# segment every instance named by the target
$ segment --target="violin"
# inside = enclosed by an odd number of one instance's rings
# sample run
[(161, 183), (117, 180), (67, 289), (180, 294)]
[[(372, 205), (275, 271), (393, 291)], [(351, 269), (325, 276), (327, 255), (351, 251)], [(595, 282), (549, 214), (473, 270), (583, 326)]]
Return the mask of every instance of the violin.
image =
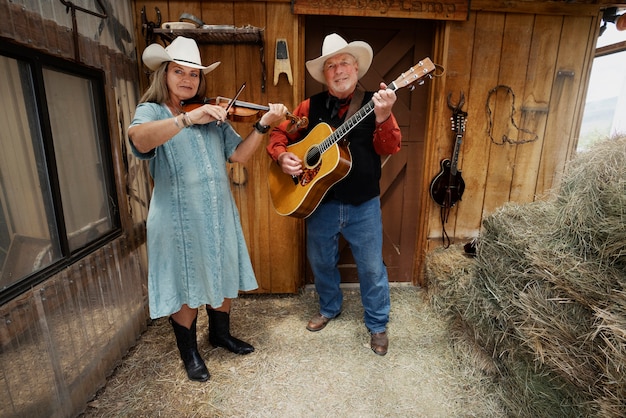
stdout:
[[(247, 122), (256, 119), (264, 113), (270, 110), (269, 106), (265, 106), (239, 100), (233, 100), (229, 98), (219, 96), (214, 98), (193, 98), (189, 100), (181, 101), (180, 105), (184, 112), (188, 112), (206, 104), (217, 105), (226, 109), (228, 119), (237, 122)], [(287, 129), (287, 133), (292, 133), (301, 128), (306, 128), (308, 125), (308, 119), (305, 117), (298, 117), (287, 111), (286, 118), (291, 122)]]

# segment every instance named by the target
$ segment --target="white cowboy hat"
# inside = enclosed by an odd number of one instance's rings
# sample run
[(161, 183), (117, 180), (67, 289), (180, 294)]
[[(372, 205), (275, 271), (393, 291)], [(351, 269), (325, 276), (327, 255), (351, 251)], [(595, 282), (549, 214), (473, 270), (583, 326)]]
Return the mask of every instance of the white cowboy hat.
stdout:
[(206, 74), (215, 69), (220, 63), (219, 61), (207, 66), (203, 66), (201, 62), (199, 49), (195, 41), (189, 38), (179, 36), (172, 41), (170, 45), (165, 48), (159, 44), (155, 43), (146, 47), (142, 55), (142, 59), (144, 63), (150, 70), (155, 71), (163, 62), (172, 61), (181, 65), (202, 70), (203, 73)]
[(323, 84), (327, 84), (323, 73), (323, 66), (325, 61), (332, 56), (343, 53), (348, 53), (354, 56), (358, 64), (358, 78), (360, 79), (368, 70), (372, 62), (373, 56), (373, 51), (369, 44), (362, 41), (354, 41), (349, 43), (336, 33), (325, 36), (322, 47), (322, 55), (318, 58), (306, 62), (306, 67), (311, 76), (317, 81)]

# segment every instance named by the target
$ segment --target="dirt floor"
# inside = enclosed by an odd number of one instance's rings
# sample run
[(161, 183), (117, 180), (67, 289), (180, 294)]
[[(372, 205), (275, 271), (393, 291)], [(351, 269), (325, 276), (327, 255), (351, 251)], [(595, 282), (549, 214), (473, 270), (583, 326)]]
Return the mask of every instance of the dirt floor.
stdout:
[(309, 287), (296, 296), (243, 296), (235, 301), (231, 316), (231, 334), (252, 343), (257, 351), (247, 356), (235, 355), (222, 348), (213, 348), (207, 341), (207, 320), (205, 311), (201, 311), (198, 321), (199, 347), (211, 374), (211, 379), (204, 383), (191, 382), (187, 378), (177, 350), (171, 326), (165, 318), (154, 321), (85, 411), (83, 417), (407, 417), (505, 417), (498, 403), (494, 384), (470, 363), (453, 352), (444, 322), (433, 311), (424, 297), (424, 291), (414, 287), (392, 287), (392, 309), (388, 332), (390, 339), (389, 353), (384, 357), (375, 355), (369, 347), (369, 336), (365, 327), (358, 289), (348, 287), (344, 289), (345, 302), (342, 314), (322, 331), (314, 333), (305, 329), (306, 322), (318, 309), (316, 294)]

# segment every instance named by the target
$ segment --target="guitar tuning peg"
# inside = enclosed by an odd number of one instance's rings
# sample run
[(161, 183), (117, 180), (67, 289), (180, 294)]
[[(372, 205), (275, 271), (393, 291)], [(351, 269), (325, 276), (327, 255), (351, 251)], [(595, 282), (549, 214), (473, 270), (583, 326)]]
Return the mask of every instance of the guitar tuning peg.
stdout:
[(410, 92), (411, 90), (411, 92), (415, 90), (415, 85), (411, 84), (413, 85), (410, 85), (408, 88)]

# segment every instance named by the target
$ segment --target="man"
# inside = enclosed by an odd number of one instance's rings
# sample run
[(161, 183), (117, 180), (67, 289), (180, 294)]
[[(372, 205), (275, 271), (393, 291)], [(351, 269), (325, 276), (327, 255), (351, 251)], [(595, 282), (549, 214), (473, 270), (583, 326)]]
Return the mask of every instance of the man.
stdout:
[(401, 133), (391, 109), (396, 99), (395, 92), (382, 83), (378, 92), (365, 92), (357, 87), (358, 80), (368, 71), (373, 58), (372, 48), (366, 42), (356, 41), (349, 43), (337, 34), (330, 34), (324, 39), (321, 56), (306, 62), (306, 68), (314, 79), (326, 85), (327, 91), (315, 95), (300, 103), (293, 113), (310, 121), (309, 126), (292, 133), (287, 132), (288, 122), (283, 123), (272, 131), (267, 152), (280, 166), (283, 172), (294, 177), (303, 173), (302, 159), (288, 150), (287, 146), (305, 137), (315, 125), (324, 122), (337, 129), (353, 113), (372, 100), (375, 109), (347, 134), (352, 163), (349, 174), (330, 188), (319, 205), (306, 220), (307, 236), (307, 254), (315, 279), (315, 286), (319, 297), (320, 311), (306, 324), (309, 331), (319, 331), (340, 314), (343, 300), (338, 267), (340, 234), (348, 241), (357, 266), (365, 324), (371, 335), (370, 346), (377, 355), (385, 355), (388, 349), (387, 324), (389, 320), (390, 300), (387, 272), (382, 257), (382, 227), (379, 180), (381, 175), (380, 156), (396, 153), (400, 149)]

